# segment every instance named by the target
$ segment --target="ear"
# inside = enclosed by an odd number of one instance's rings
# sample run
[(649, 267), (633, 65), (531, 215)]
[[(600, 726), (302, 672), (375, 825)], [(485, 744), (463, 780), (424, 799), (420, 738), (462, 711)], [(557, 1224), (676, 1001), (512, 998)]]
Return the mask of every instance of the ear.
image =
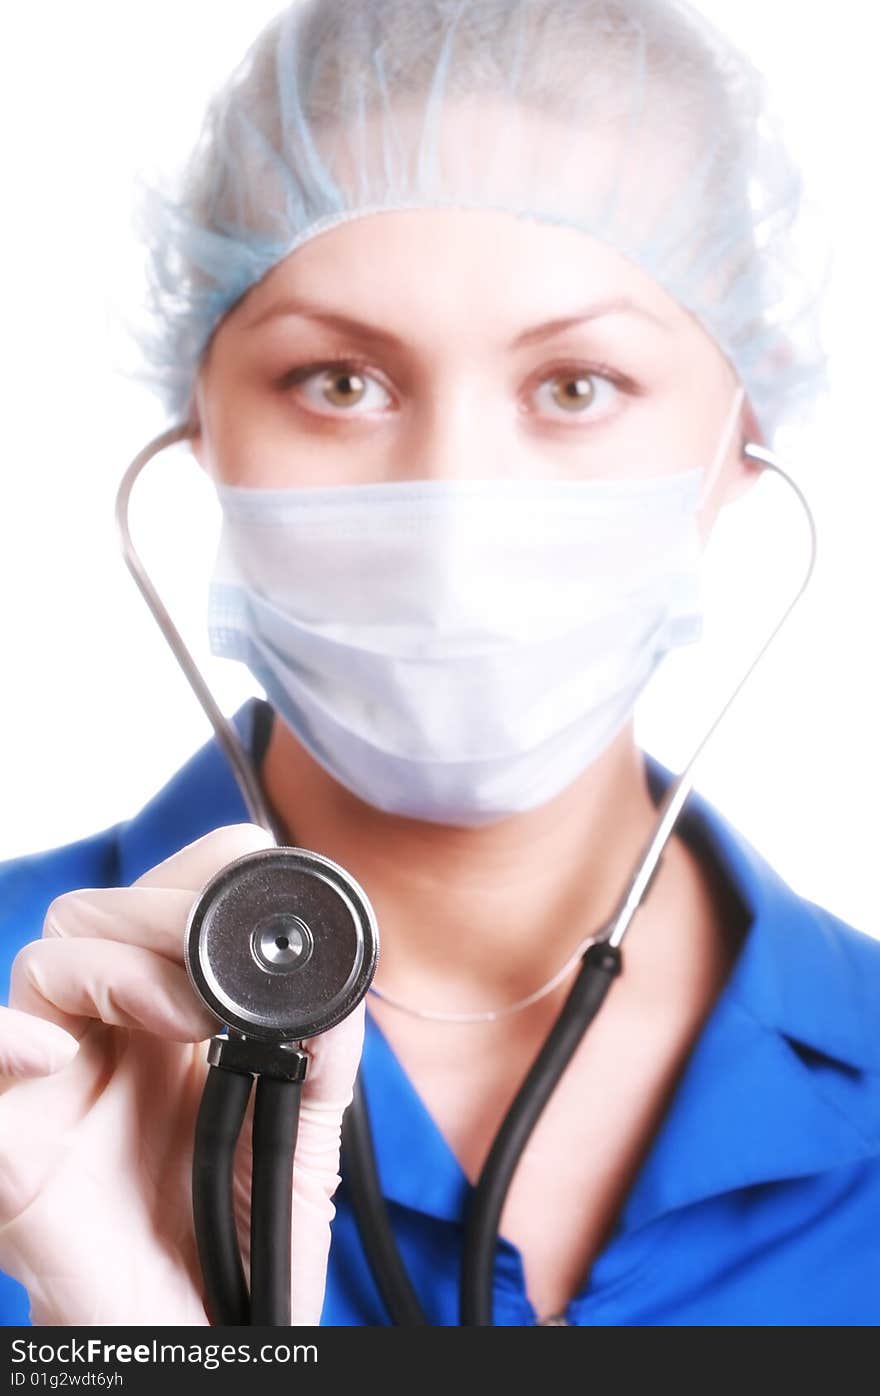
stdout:
[(751, 405), (747, 399), (744, 405), (741, 423), (741, 449), (738, 469), (731, 478), (722, 503), (732, 502), (742, 497), (749, 492), (762, 473), (760, 466), (744, 455), (744, 448), (748, 443), (766, 447), (766, 442)]
[(192, 453), (202, 470), (206, 469), (204, 444), (202, 424), (195, 393), (192, 395), (187, 411), (186, 418), (189, 431), (188, 442)]
[(205, 467), (203, 449), (203, 440), (201, 432), (201, 427), (194, 425), (188, 440), (191, 451), (200, 466), (204, 471)]

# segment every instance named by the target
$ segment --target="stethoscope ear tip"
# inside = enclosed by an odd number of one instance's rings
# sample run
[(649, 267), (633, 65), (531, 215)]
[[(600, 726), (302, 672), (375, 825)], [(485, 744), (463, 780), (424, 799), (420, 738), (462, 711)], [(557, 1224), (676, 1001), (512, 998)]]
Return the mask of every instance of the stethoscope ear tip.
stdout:
[(754, 442), (748, 441), (743, 444), (743, 454), (745, 458), (762, 467), (769, 465), (775, 467), (776, 463), (775, 455), (766, 448)]

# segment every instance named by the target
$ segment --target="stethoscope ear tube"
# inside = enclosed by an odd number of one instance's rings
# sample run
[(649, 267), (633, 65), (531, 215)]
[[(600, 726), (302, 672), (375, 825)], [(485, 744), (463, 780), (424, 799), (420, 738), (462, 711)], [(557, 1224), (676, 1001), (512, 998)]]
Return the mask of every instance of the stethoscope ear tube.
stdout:
[[(600, 938), (585, 951), (581, 968), (545, 1042), (511, 1104), (480, 1174), (467, 1216), (461, 1269), (460, 1326), (489, 1326), (493, 1323), (492, 1304), (493, 1272), (501, 1212), (517, 1163), (541, 1114), (573, 1054), (599, 1010), (613, 980), (622, 970), (622, 950)], [(341, 1168), (370, 1267), (392, 1323), (398, 1326), (424, 1326), (428, 1322), (398, 1251), (380, 1184), (363, 1087), (358, 1076), (353, 1097), (343, 1119)]]
[(298, 1128), (302, 1082), (259, 1077), (256, 1088), (253, 1131), (253, 1165), (250, 1220), (251, 1234), (251, 1290), (250, 1323), (255, 1326), (289, 1326), (291, 1322), (291, 1251), (294, 1155)]
[(487, 1326), (493, 1324), (492, 1299), (494, 1264), (501, 1213), (517, 1164), (544, 1108), (622, 966), (620, 949), (600, 939), (586, 950), (579, 973), (548, 1036), (523, 1081), (499, 1129), (479, 1177), (467, 1214), (462, 1263), (460, 1295), (460, 1326)]
[(235, 1149), (246, 1112), (252, 1084), (251, 1076), (209, 1066), (196, 1123), (192, 1180), (194, 1227), (203, 1281), (206, 1312), (212, 1325), (247, 1325), (250, 1320), (250, 1304), (235, 1225), (233, 1201), (233, 1181)]
[(397, 1326), (428, 1326), (428, 1321), (405, 1268), (388, 1217), (387, 1208), (379, 1178), (364, 1090), (359, 1071), (354, 1084), (353, 1097), (344, 1114), (342, 1132), (340, 1170), (343, 1182), (350, 1196), (361, 1240), (376, 1284), (393, 1324)]
[[(212, 1039), (209, 1055), (210, 1063), (197, 1118), (192, 1171), (193, 1221), (203, 1280), (205, 1306), (211, 1325), (291, 1326), (291, 1237), (294, 1163), (302, 1085), (309, 1065), (306, 1052), (290, 1048), (219, 1037)], [(234, 1205), (234, 1168), (236, 1147), (249, 1102), (254, 1076), (242, 1065), (251, 1049), (256, 1048), (255, 1067), (259, 1062), (253, 1115), (250, 1223), (250, 1294), (244, 1272), (236, 1229)], [(276, 1064), (266, 1060), (274, 1050)]]

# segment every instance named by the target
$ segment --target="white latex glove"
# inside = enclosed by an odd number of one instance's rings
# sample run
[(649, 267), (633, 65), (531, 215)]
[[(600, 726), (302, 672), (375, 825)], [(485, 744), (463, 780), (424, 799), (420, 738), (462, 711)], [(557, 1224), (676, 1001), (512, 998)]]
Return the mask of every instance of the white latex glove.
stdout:
[[(186, 920), (198, 893), (218, 870), (236, 858), (273, 843), (261, 827), (243, 823), (213, 831), (147, 872), (130, 887), (83, 890), (64, 894), (49, 906), (41, 939), (24, 946), (13, 963), (9, 1008), (0, 1008), (0, 1267), (27, 1288), (35, 1325), (208, 1325), (192, 1220), (191, 1169), (196, 1117), (208, 1068), (205, 1043), (219, 1028), (188, 982), (183, 953)], [(364, 1000), (344, 1022), (306, 1043), (311, 1060), (302, 1095), (294, 1167), (291, 1300), (294, 1325), (318, 1325), (323, 1302), (343, 1110), (350, 1101), (363, 1046)], [(246, 1276), (249, 1268), (250, 1153), (254, 1090), (236, 1154), (234, 1189), (236, 1219)]]

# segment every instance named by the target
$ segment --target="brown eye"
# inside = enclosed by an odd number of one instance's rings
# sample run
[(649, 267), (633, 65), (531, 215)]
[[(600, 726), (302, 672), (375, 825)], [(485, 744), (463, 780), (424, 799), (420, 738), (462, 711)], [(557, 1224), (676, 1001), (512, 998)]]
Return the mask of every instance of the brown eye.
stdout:
[(589, 375), (561, 375), (552, 380), (555, 385), (552, 391), (553, 400), (561, 407), (569, 411), (581, 411), (592, 403), (596, 395), (594, 381)]
[(291, 370), (283, 376), (279, 385), (285, 392), (292, 391), (303, 397), (311, 409), (326, 416), (361, 416), (354, 409), (362, 406), (366, 409), (383, 409), (391, 405), (392, 398), (383, 386), (357, 363), (348, 359), (307, 365)]
[(613, 407), (619, 394), (619, 388), (606, 375), (596, 372), (576, 368), (560, 371), (546, 378), (539, 386), (536, 398), (539, 408), (559, 420), (561, 412), (571, 419), (578, 416), (593, 419), (606, 416)]
[(343, 370), (327, 369), (322, 376), (321, 385), (322, 395), (329, 404), (339, 407), (346, 407), (359, 404), (364, 398), (366, 391), (366, 379), (356, 370)]

